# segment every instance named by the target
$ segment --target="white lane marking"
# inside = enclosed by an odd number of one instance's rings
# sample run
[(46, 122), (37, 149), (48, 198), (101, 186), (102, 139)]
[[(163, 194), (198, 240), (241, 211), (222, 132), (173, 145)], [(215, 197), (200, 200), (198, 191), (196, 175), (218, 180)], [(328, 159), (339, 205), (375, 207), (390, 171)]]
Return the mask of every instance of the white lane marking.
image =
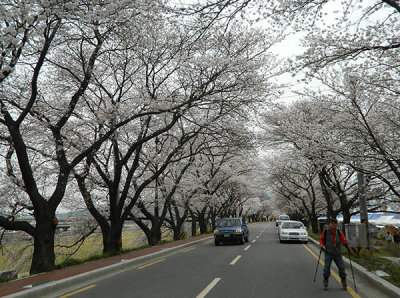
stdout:
[(252, 243), (255, 243), (256, 241), (257, 240), (252, 240)]
[(215, 278), (207, 287), (202, 290), (202, 292), (197, 295), (196, 298), (202, 298), (206, 296), (211, 290), (220, 280), (222, 278)]
[(244, 250), (246, 251), (247, 250), (252, 246), (250, 245), (248, 245)]
[(241, 257), (241, 255), (238, 255), (230, 264), (230, 265), (234, 265)]
[(258, 239), (260, 237), (258, 236), (255, 238)]

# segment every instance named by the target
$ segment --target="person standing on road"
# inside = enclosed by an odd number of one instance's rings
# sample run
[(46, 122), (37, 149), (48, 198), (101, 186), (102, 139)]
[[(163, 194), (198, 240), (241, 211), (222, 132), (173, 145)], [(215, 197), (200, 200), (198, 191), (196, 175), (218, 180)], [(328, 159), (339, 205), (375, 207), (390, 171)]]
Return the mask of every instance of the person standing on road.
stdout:
[(325, 261), (323, 273), (323, 284), (326, 289), (328, 286), (328, 281), (330, 274), (330, 269), (332, 261), (334, 261), (339, 271), (339, 274), (343, 288), (346, 289), (347, 285), (346, 278), (345, 267), (342, 255), (341, 254), (341, 243), (347, 248), (348, 242), (343, 233), (337, 229), (338, 223), (337, 219), (331, 219), (329, 222), (328, 228), (325, 227), (320, 238), (320, 247), (325, 250)]

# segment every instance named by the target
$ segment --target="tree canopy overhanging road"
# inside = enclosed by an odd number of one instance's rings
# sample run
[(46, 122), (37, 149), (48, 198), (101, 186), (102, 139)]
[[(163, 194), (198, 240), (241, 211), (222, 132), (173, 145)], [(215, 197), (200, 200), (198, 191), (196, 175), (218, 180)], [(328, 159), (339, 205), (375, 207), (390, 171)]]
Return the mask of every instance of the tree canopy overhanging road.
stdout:
[[(399, 93), (399, 1), (371, 0), (355, 3), (351, 0), (339, 1), (273, 1), (269, 4), (256, 0), (158, 1), (39, 0), (23, 1), (0, 0), (0, 241), (25, 239), (20, 246), (4, 246), (4, 269), (20, 271), (29, 262), (31, 274), (53, 270), (64, 261), (68, 262), (93, 233), (101, 233), (103, 254), (120, 253), (127, 241), (123, 236), (124, 227), (133, 223), (142, 231), (148, 245), (158, 245), (168, 229), (177, 241), (187, 222), (191, 222), (191, 235), (214, 230), (217, 217), (242, 217), (252, 222), (283, 213), (304, 221), (317, 234), (320, 214), (332, 218), (341, 215), (345, 224), (360, 211), (360, 197), (366, 198), (368, 211), (400, 211)], [(58, 216), (61, 211), (86, 212), (70, 237), (61, 237)], [(300, 34), (302, 47), (295, 58), (274, 54), (286, 39)], [(289, 74), (296, 78), (289, 81), (284, 76)], [(290, 103), (284, 101), (285, 97), (294, 98)]]

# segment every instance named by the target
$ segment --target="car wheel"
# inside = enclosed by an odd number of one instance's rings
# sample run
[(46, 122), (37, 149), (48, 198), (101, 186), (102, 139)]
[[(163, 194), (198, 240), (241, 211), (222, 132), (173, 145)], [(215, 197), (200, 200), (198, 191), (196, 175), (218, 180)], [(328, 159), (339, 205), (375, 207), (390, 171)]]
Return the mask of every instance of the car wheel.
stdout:
[(248, 242), (249, 242), (249, 240), (248, 235), (246, 238), (245, 236), (245, 241)]
[(308, 241), (304, 241), (304, 244), (308, 244)]
[(219, 241), (215, 240), (215, 246), (218, 246), (219, 245)]
[(240, 240), (240, 244), (244, 244), (244, 236), (242, 236)]

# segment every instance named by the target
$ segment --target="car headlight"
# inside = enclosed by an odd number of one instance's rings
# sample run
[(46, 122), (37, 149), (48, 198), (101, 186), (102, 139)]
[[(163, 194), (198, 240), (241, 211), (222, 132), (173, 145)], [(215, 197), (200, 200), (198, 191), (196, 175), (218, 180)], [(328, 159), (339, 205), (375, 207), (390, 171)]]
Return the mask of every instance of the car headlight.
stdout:
[(287, 232), (282, 232), (283, 235), (287, 235), (289, 233)]
[(239, 228), (235, 230), (235, 233), (239, 234), (242, 233), (242, 230), (243, 229)]
[(217, 234), (219, 232), (216, 228), (216, 230), (214, 230), (214, 234)]
[(307, 235), (307, 233), (306, 232), (302, 232), (301, 235)]

